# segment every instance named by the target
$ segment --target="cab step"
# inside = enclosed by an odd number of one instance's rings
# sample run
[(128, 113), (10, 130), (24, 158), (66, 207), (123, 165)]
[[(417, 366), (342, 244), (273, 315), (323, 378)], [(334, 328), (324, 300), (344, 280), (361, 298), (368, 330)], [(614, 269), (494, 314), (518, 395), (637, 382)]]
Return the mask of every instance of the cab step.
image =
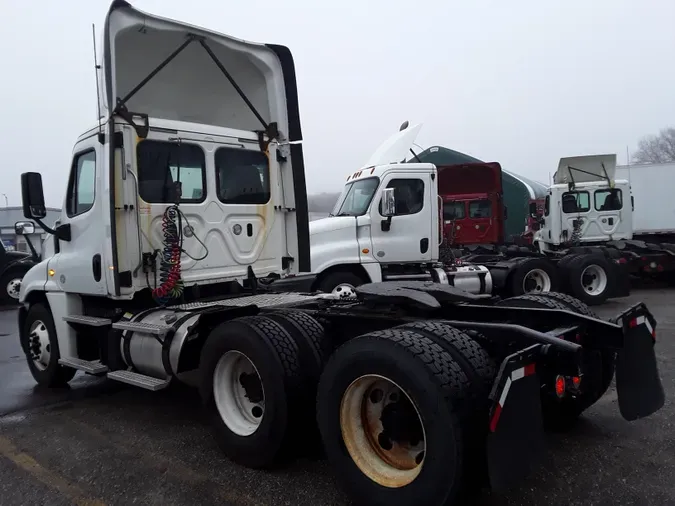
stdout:
[(153, 324), (140, 322), (126, 321), (119, 322), (112, 323), (112, 329), (136, 332), (147, 334), (155, 335), (159, 337), (164, 337), (172, 327), (170, 326)]
[(93, 361), (89, 361), (73, 357), (61, 357), (58, 362), (61, 365), (69, 367), (91, 374), (100, 374), (108, 371), (108, 367), (100, 362), (100, 360)]
[(166, 388), (169, 384), (171, 380), (164, 380), (145, 375), (135, 372), (124, 370), (118, 370), (107, 373), (107, 377), (110, 379), (149, 390), (152, 391), (157, 391)]
[(69, 315), (63, 317), (63, 320), (69, 323), (73, 323), (78, 324), (95, 327), (103, 327), (112, 325), (112, 320), (105, 318), (82, 315)]

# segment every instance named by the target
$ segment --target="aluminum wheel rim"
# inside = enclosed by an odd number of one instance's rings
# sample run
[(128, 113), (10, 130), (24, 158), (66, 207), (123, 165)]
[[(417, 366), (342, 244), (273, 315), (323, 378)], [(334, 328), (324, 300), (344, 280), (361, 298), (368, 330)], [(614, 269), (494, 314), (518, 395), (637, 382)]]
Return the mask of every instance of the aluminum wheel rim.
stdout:
[(607, 272), (601, 267), (597, 265), (590, 265), (584, 269), (581, 275), (581, 282), (584, 289), (589, 295), (597, 296), (601, 294), (606, 290), (608, 282)]
[[(426, 451), (426, 436), (422, 419), (416, 406), (407, 394), (393, 380), (377, 375), (365, 375), (353, 381), (343, 394), (340, 409), (340, 421), (342, 436), (346, 447), (352, 459), (362, 473), (381, 486), (392, 488), (398, 488), (411, 484), (417, 477), (423, 468)], [(414, 433), (414, 438), (393, 440), (386, 432), (382, 419), (383, 412), (394, 405), (401, 406), (403, 403), (406, 407), (409, 422), (416, 418), (418, 425)]]
[(49, 338), (49, 332), (44, 322), (40, 320), (36, 320), (31, 325), (29, 331), (29, 344), (30, 356), (36, 368), (41, 371), (46, 370), (50, 363), (51, 357), (51, 346)]
[(356, 296), (355, 287), (352, 285), (347, 283), (343, 283), (338, 285), (333, 289), (331, 293), (339, 298), (355, 298)]
[(263, 418), (265, 406), (264, 391), (259, 373), (252, 361), (244, 354), (238, 351), (232, 350), (225, 353), (219, 360), (214, 371), (213, 382), (214, 399), (220, 416), (227, 427), (236, 434), (244, 437), (252, 435), (259, 427)]
[(531, 269), (526, 275), (523, 281), (523, 293), (545, 293), (551, 291), (552, 284), (550, 276), (543, 269)]
[(9, 281), (6, 287), (6, 292), (10, 298), (17, 300), (19, 299), (21, 282), (23, 280), (20, 278), (16, 278)]

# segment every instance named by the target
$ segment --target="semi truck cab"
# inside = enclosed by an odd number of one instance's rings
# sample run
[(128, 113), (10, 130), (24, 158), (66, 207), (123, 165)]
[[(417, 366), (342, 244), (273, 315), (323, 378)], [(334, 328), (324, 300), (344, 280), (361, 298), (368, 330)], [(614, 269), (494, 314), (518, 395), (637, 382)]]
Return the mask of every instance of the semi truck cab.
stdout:
[(554, 177), (554, 184), (549, 188), (544, 205), (544, 210), (540, 229), (535, 236), (535, 241), (541, 251), (577, 243), (592, 244), (615, 240), (632, 239), (632, 202), (630, 184), (627, 180), (615, 180), (616, 155), (594, 155), (562, 158)]
[(385, 280), (424, 279), (451, 283), (473, 293), (482, 294), (491, 292), (491, 281), (487, 269), (480, 266), (455, 267), (450, 273), (439, 265), (439, 249), (443, 239), (443, 203), (438, 193), (439, 171), (433, 163), (403, 163), (422, 125), (420, 124), (400, 131), (385, 142), (371, 157), (366, 165), (347, 176), (345, 186), (330, 216), (310, 223), (310, 236), (312, 272), (318, 274), (315, 287), (323, 291), (340, 293), (350, 297), (354, 286), (367, 282), (377, 282)]

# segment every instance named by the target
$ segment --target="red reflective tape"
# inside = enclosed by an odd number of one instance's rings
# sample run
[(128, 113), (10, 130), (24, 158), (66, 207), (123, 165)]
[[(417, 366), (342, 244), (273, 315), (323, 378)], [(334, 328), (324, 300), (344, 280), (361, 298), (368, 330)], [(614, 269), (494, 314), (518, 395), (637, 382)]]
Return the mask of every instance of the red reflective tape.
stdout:
[(528, 376), (534, 374), (535, 372), (535, 363), (532, 363), (525, 366), (524, 376)]
[(490, 430), (491, 432), (495, 432), (500, 416), (502, 408), (501, 405), (497, 404), (495, 408), (495, 410), (490, 421)]

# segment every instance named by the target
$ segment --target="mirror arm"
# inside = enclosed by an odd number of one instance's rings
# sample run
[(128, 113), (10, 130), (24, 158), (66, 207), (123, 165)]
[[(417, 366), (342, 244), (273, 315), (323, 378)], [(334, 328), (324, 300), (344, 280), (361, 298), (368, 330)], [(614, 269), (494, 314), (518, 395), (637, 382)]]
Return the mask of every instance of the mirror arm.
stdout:
[(31, 251), (32, 256), (35, 262), (39, 262), (40, 258), (33, 244), (28, 235), (27, 234), (24, 238), (28, 246)]
[(60, 225), (53, 229), (44, 224), (43, 220), (36, 218), (32, 218), (48, 233), (54, 235), (57, 239), (65, 241), (71, 241), (71, 229), (70, 224), (66, 224)]

